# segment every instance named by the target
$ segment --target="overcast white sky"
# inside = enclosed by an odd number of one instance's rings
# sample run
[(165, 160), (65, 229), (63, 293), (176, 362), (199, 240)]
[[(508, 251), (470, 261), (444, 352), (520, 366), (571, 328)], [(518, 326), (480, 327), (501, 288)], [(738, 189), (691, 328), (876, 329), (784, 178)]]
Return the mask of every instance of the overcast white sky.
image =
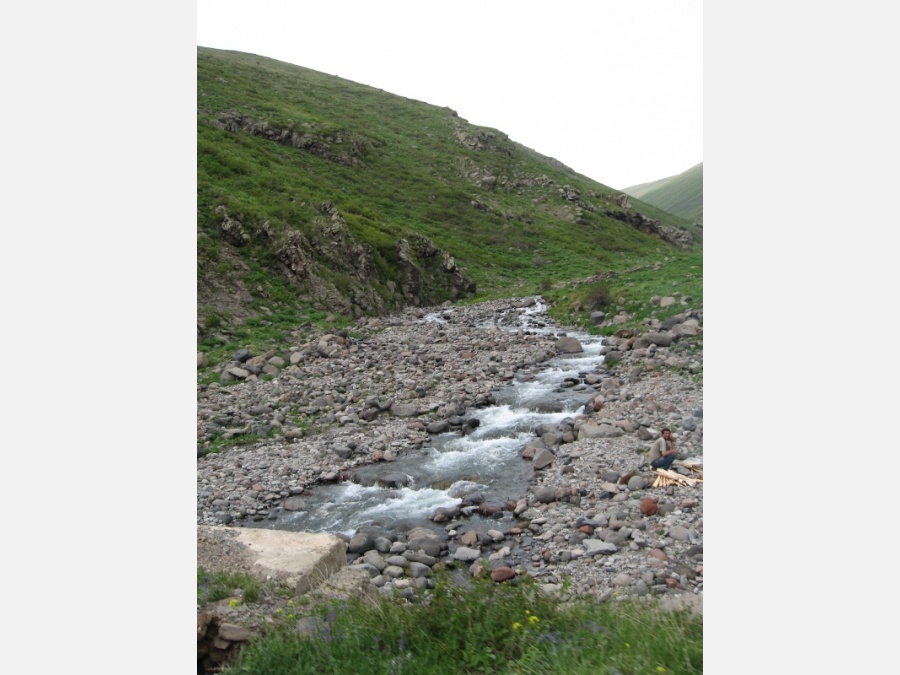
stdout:
[(451, 107), (470, 123), (499, 129), (518, 142), (557, 159), (584, 175), (618, 189), (679, 174), (703, 160), (703, 0), (636, 0), (619, 2), (560, 0), (555, 3), (499, 0), (457, 0), (453, 2), (330, 0), (324, 3), (275, 0), (197, 0), (197, 45), (258, 54), (320, 71), (435, 105)]

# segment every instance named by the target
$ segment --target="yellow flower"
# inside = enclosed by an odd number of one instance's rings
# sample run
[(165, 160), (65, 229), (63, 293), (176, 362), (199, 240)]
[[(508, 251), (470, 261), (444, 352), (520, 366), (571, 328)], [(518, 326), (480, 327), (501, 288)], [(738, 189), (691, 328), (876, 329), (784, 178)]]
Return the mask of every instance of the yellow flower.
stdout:
[(666, 670), (665, 668), (661, 666), (657, 666), (656, 669), (657, 671), (662, 673), (665, 672), (666, 672)]
[(294, 603), (293, 599), (289, 599), (287, 603), (288, 606), (293, 606), (294, 604)]
[(527, 610), (525, 610), (526, 615), (530, 615), (531, 614), (530, 610), (525, 609)]
[(530, 615), (529, 620), (532, 624), (539, 622), (539, 618), (536, 616), (531, 616)]
[(518, 622), (514, 622), (513, 627), (514, 630), (519, 630), (522, 626), (522, 624)]
[(238, 605), (238, 601), (236, 598), (232, 598), (229, 602), (229, 606), (232, 608), (236, 607)]
[(276, 614), (281, 614), (283, 610), (281, 609), (283, 608), (277, 608), (275, 611)]
[(288, 620), (292, 620), (296, 617), (292, 614), (293, 613), (289, 614), (288, 613), (287, 618)]

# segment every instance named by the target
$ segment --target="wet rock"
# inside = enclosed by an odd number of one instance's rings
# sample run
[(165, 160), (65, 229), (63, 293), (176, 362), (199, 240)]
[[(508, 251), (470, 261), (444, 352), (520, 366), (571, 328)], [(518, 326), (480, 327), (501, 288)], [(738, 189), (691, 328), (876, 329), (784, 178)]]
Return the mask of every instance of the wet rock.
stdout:
[(557, 340), (555, 347), (559, 353), (578, 353), (583, 352), (583, 347), (577, 339), (572, 337), (562, 337)]

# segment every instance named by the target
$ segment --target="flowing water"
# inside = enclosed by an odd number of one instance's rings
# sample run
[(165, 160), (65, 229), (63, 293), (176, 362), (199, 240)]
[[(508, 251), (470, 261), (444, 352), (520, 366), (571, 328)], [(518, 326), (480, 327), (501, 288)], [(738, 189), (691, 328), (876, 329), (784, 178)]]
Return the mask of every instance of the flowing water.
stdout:
[[(431, 518), (437, 508), (457, 506), (464, 496), (478, 491), (488, 500), (503, 502), (521, 497), (526, 493), (533, 475), (532, 463), (521, 458), (523, 447), (536, 438), (534, 428), (542, 424), (554, 424), (573, 419), (596, 390), (582, 382), (585, 375), (596, 371), (604, 358), (599, 354), (602, 338), (579, 332), (567, 332), (581, 342), (584, 352), (577, 354), (556, 356), (530, 371), (520, 371), (509, 384), (494, 392), (495, 405), (468, 410), (463, 417), (478, 419), (479, 425), (464, 435), (459, 429), (431, 437), (431, 442), (420, 452), (405, 455), (393, 462), (372, 464), (355, 469), (353, 481), (314, 487), (312, 496), (304, 496), (306, 511), (281, 512), (275, 520), (259, 523), (254, 526), (297, 531), (344, 533), (351, 535), (360, 527), (372, 525), (390, 529), (405, 529), (421, 525), (432, 525)], [(560, 333), (543, 316), (544, 307), (539, 301), (535, 306), (501, 316), (499, 326), (508, 330), (523, 330), (535, 333)], [(424, 321), (444, 321), (440, 312), (425, 316)]]

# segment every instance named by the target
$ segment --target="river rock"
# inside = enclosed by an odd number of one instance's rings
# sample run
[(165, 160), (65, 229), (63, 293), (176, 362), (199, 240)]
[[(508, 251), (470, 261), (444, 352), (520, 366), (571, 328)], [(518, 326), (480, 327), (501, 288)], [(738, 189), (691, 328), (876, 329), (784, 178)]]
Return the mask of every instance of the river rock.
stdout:
[(463, 546), (459, 546), (454, 553), (454, 558), (463, 562), (471, 562), (479, 558), (481, 554), (480, 550)]
[(431, 568), (429, 565), (418, 562), (410, 562), (409, 567), (410, 575), (414, 578), (422, 578), (431, 577), (433, 573)]
[(434, 435), (444, 433), (449, 429), (450, 425), (447, 420), (432, 422), (426, 425), (426, 429), (428, 433)]
[(613, 438), (622, 436), (624, 432), (621, 429), (609, 424), (604, 423), (588, 422), (580, 427), (578, 431), (578, 440), (598, 438)]
[(516, 577), (516, 573), (511, 567), (497, 567), (492, 570), (490, 576), (493, 581), (498, 582), (502, 582), (507, 581)]
[(656, 514), (657, 510), (657, 503), (653, 498), (647, 497), (640, 501), (639, 508), (641, 513), (647, 516), (651, 516)]
[(395, 403), (390, 406), (390, 413), (398, 417), (413, 417), (419, 414), (419, 410), (417, 405), (404, 403)]
[(679, 541), (688, 541), (690, 538), (690, 532), (685, 528), (681, 526), (676, 525), (669, 528), (668, 532), (668, 536)]
[(364, 532), (356, 532), (351, 538), (348, 547), (348, 553), (363, 553), (374, 548), (374, 542), (375, 536), (370, 533)]
[(295, 497), (290, 497), (284, 501), (282, 505), (285, 510), (296, 512), (297, 511), (302, 511), (306, 509), (306, 504), (304, 500), (300, 497), (294, 496)]
[(535, 470), (540, 470), (552, 464), (555, 459), (555, 455), (545, 448), (540, 448), (535, 451), (534, 457), (532, 461), (532, 465)]
[(410, 476), (404, 473), (396, 472), (392, 472), (380, 476), (375, 480), (376, 484), (392, 489), (396, 489), (410, 485)]
[(647, 485), (646, 480), (641, 476), (632, 476), (628, 481), (627, 488), (632, 491), (644, 489)]
[(432, 537), (418, 537), (410, 539), (408, 545), (410, 550), (416, 552), (423, 551), (427, 556), (438, 557), (440, 554), (442, 549), (441, 542)]
[(560, 337), (555, 344), (556, 350), (560, 353), (578, 353), (583, 352), (583, 347), (577, 339), (572, 337)]
[[(532, 489), (535, 501), (539, 503), (550, 503), (556, 500), (556, 488), (547, 486), (541, 486)], [(535, 516), (531, 518), (532, 522), (540, 517), (537, 511)], [(527, 512), (524, 517), (528, 518)]]
[(606, 554), (613, 554), (618, 550), (616, 545), (613, 543), (603, 541), (596, 539), (587, 538), (582, 543), (589, 555)]

